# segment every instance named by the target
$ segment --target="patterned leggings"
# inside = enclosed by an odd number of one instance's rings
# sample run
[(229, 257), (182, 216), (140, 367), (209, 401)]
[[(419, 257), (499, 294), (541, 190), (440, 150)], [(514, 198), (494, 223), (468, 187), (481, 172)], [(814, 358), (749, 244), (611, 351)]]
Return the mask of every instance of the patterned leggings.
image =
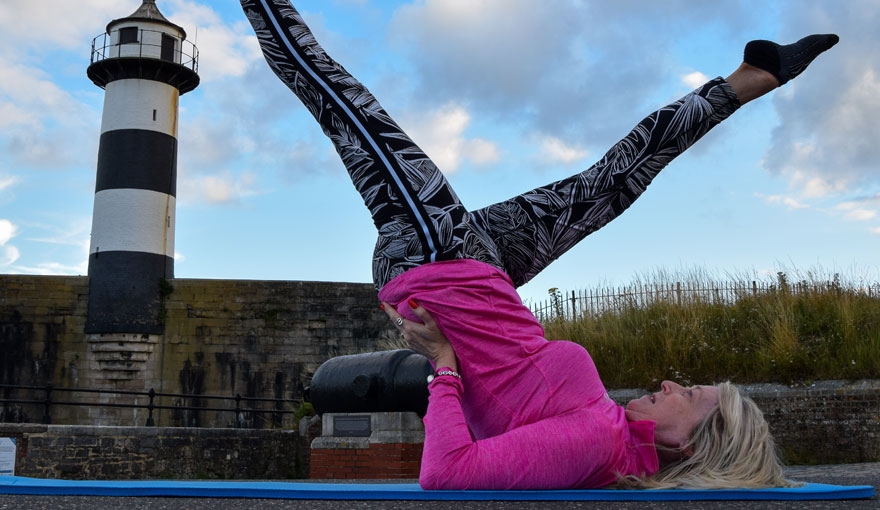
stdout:
[(279, 78), (299, 97), (333, 143), (372, 216), (379, 235), (373, 258), (373, 277), (377, 290), (409, 268), (435, 261), (467, 258), (479, 260), (504, 270), (517, 286), (523, 285), (571, 247), (625, 211), (644, 190), (662, 168), (740, 106), (731, 86), (718, 77), (685, 97), (648, 115), (623, 139), (614, 145), (601, 160), (586, 171), (470, 213), (462, 204), (441, 172), (416, 144), (395, 123), (366, 88), (326, 54), (289, 0), (240, 0), (243, 8), (254, 29), (266, 60)]

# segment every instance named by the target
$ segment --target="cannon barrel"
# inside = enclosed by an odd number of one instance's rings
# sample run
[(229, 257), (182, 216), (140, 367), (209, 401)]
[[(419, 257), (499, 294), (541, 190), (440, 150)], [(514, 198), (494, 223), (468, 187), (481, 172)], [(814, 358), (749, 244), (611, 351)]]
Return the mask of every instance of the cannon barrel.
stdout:
[(427, 378), (433, 371), (428, 359), (408, 349), (402, 349), (334, 357), (322, 364), (315, 373), (306, 392), (306, 399), (312, 403), (317, 413), (392, 412), (415, 412), (422, 416), (426, 413), (428, 401)]

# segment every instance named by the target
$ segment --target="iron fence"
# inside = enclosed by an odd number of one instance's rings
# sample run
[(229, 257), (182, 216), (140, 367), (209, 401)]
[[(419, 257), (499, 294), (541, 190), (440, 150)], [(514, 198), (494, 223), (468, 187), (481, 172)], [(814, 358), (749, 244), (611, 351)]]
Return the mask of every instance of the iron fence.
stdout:
[(690, 303), (717, 304), (731, 305), (744, 298), (775, 292), (783, 292), (795, 295), (813, 292), (845, 291), (859, 293), (874, 298), (880, 298), (880, 283), (851, 287), (842, 287), (837, 279), (825, 282), (801, 281), (789, 283), (782, 274), (776, 283), (758, 281), (721, 283), (687, 282), (636, 284), (614, 288), (592, 289), (564, 292), (554, 288), (549, 290), (550, 297), (546, 300), (528, 305), (530, 309), (541, 322), (557, 319), (570, 320), (587, 316), (596, 316), (609, 312), (618, 312), (625, 309), (644, 308), (656, 303), (665, 302), (680, 305)]
[[(268, 415), (274, 427), (280, 427), (284, 416), (295, 414), (303, 402), (299, 400), (274, 398), (243, 397), (239, 394), (232, 396), (200, 395), (157, 392), (153, 389), (146, 391), (130, 391), (55, 387), (51, 385), (37, 386), (0, 384), (0, 389), (4, 394), (0, 399), (0, 421), (22, 421), (9, 418), (11, 406), (22, 405), (36, 406), (42, 409), (41, 423), (50, 424), (52, 407), (59, 406), (122, 408), (146, 410), (147, 414), (144, 426), (155, 426), (154, 411), (167, 410), (177, 413), (196, 413), (206, 411), (212, 411), (218, 413), (233, 413), (234, 428), (254, 428), (258, 422), (253, 416)], [(112, 401), (97, 401), (76, 398), (76, 394), (110, 396)], [(186, 402), (219, 402), (215, 405), (193, 405)], [(199, 426), (197, 421), (193, 422), (183, 419), (183, 426)], [(26, 397), (9, 397), (16, 392), (27, 393)], [(164, 404), (160, 402), (171, 400), (174, 404)], [(264, 404), (271, 404), (267, 410)], [(130, 397), (127, 402), (122, 397)], [(143, 403), (138, 403), (139, 397)]]

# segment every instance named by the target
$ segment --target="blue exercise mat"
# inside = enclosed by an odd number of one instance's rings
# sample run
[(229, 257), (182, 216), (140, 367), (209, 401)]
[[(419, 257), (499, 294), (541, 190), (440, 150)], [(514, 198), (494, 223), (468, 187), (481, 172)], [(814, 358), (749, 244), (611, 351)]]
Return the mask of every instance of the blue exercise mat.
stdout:
[(619, 490), (604, 489), (582, 490), (479, 491), (427, 491), (412, 483), (345, 483), (216, 481), (80, 481), (40, 479), (10, 476), (0, 478), (0, 494), (143, 497), (248, 498), (314, 500), (437, 500), (478, 501), (482, 500), (541, 501), (649, 501), (716, 500), (831, 500), (871, 498), (874, 494), (873, 486), (845, 486), (809, 483), (797, 488), (711, 490)]

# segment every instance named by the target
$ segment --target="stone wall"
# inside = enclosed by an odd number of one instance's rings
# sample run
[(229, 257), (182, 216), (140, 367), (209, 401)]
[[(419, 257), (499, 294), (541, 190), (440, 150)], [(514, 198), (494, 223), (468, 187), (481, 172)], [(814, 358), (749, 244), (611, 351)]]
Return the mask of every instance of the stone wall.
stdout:
[[(822, 381), (806, 387), (794, 388), (776, 384), (754, 384), (741, 387), (744, 394), (753, 399), (763, 412), (785, 462), (794, 465), (875, 462), (880, 461), (880, 380), (862, 380), (858, 381)], [(609, 391), (613, 399), (622, 404), (644, 393), (633, 390)]]
[(0, 424), (0, 437), (16, 437), (16, 461), (15, 474), (19, 476), (56, 479), (124, 480), (135, 479), (283, 479), (308, 477), (308, 440), (296, 431), (280, 430), (205, 429), (146, 427), (106, 427), (16, 424)]
[(793, 464), (826, 464), (880, 461), (880, 380), (867, 380), (854, 382), (836, 381), (823, 381), (804, 388), (789, 388), (777, 385), (750, 385), (745, 389), (764, 413), (787, 462)]
[[(88, 295), (88, 277), (0, 275), (0, 383), (71, 388), (156, 392), (282, 399), (295, 407), (316, 368), (326, 360), (339, 355), (378, 350), (377, 343), (396, 337), (396, 332), (379, 308), (375, 291), (371, 284), (315, 282), (175, 279), (163, 310), (165, 335), (84, 335)], [(90, 405), (81, 407), (52, 406), (50, 416), (52, 424), (144, 425), (148, 411)], [(173, 410), (155, 412), (156, 426), (233, 426), (237, 418), (233, 412), (188, 412)], [(0, 420), (42, 422), (43, 407), (38, 405), (7, 405)], [(94, 404), (147, 403), (145, 397), (124, 396), (58, 395), (52, 398)], [(233, 403), (168, 397), (155, 404), (177, 407), (186, 405), (233, 408)], [(279, 425), (265, 415), (246, 412), (243, 425), (260, 428)], [(32, 398), (43, 399), (43, 393), (33, 391)], [(284, 426), (295, 426), (289, 414)]]

